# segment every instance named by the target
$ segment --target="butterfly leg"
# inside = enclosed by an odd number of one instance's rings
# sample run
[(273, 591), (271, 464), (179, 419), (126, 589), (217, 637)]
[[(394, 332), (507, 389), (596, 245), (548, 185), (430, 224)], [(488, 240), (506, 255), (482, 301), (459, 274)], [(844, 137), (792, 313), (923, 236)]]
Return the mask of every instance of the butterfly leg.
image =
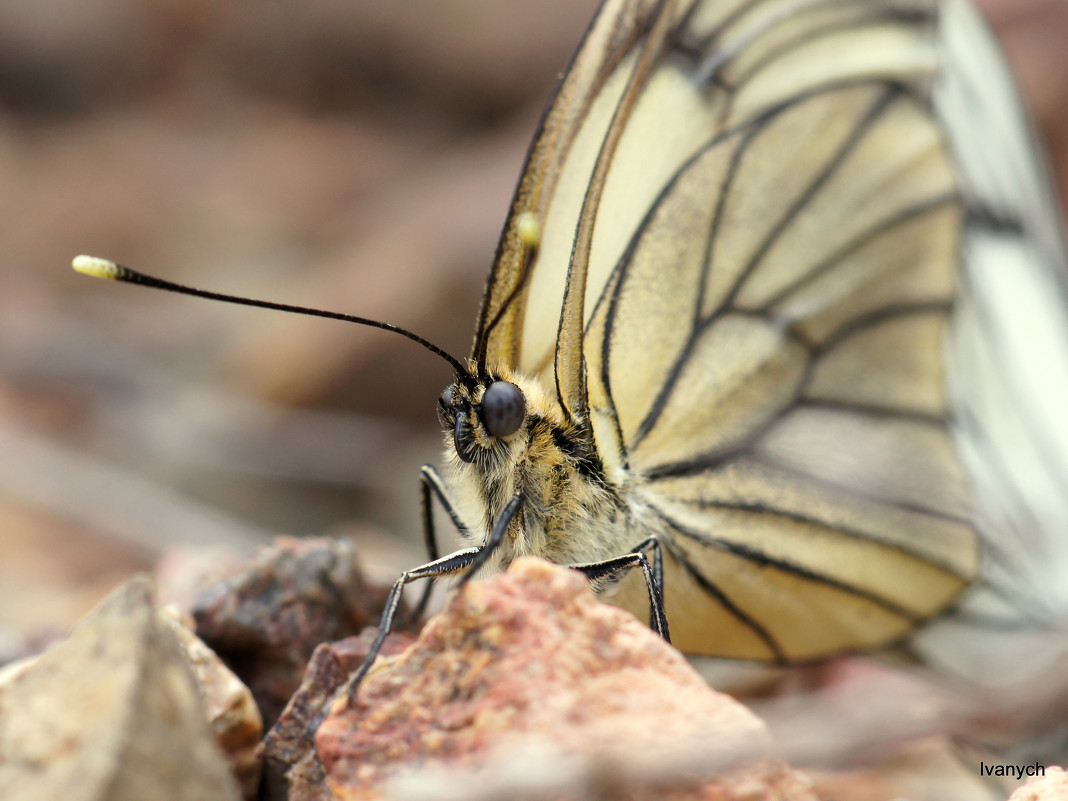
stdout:
[(363, 663), (350, 678), (346, 690), (349, 700), (353, 699), (360, 683), (372, 666), (386, 637), (392, 629), (394, 620), (404, 587), (413, 581), (464, 572), (456, 586), (462, 586), (484, 565), (500, 545), (510, 524), (518, 512), (522, 502), (522, 495), (515, 495), (497, 521), (486, 544), (459, 550), (422, 566), (405, 572), (395, 582), (388, 595), (379, 625), (379, 630)]
[(350, 679), (347, 690), (349, 698), (353, 697), (360, 682), (369, 670), (378, 654), (385, 639), (393, 628), (394, 619), (400, 603), (403, 588), (413, 581), (456, 573), (470, 566), (485, 546), (463, 549), (419, 567), (405, 572), (396, 580), (387, 597), (380, 622), (378, 633), (364, 661)]
[[(641, 567), (649, 595), (650, 609), (650, 627), (670, 643), (670, 637), (663, 597), (663, 563), (660, 543), (654, 536), (635, 546), (632, 552), (600, 562), (568, 566), (581, 572), (591, 581), (615, 575), (623, 571), (636, 567)], [(652, 563), (646, 555), (647, 550), (652, 552)]]
[[(434, 467), (430, 465), (424, 465), (420, 471), (420, 485), (421, 505), (424, 539), (429, 564), (435, 562), (439, 557), (440, 551), (433, 519), (433, 501), (436, 499), (462, 537), (470, 537), (470, 529), (463, 523), (453, 505), (443, 481)], [(434, 581), (428, 581), (416, 606), (410, 616), (410, 620), (416, 620), (424, 614), (434, 585)]]
[(509, 526), (520, 510), (524, 496), (520, 494), (516, 494), (505, 508), (496, 522), (488, 540), (474, 559), (464, 574), (457, 583), (458, 587), (464, 585), (481, 569), (501, 544)]

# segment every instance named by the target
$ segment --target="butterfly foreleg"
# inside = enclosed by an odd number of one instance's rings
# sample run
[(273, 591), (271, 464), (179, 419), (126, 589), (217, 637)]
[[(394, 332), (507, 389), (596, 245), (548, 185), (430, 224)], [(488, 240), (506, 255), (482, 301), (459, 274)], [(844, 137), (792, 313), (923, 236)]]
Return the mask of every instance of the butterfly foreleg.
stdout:
[(479, 555), (487, 546), (477, 546), (460, 550), (403, 573), (394, 583), (387, 597), (379, 624), (378, 633), (364, 661), (350, 679), (347, 691), (349, 698), (353, 698), (359, 684), (370, 669), (376, 658), (386, 637), (392, 629), (404, 587), (411, 582), (422, 579), (430, 579), (459, 572), (475, 563)]
[(475, 558), (457, 583), (458, 588), (469, 581), (486, 563), (500, 545), (510, 524), (514, 520), (522, 505), (523, 499), (522, 494), (516, 494), (507, 505), (496, 522), (488, 540), (481, 548)]
[(459, 550), (417, 568), (404, 572), (394, 583), (387, 598), (380, 623), (378, 633), (364, 661), (350, 679), (346, 691), (351, 702), (354, 697), (360, 683), (372, 666), (387, 635), (391, 631), (404, 587), (414, 581), (463, 572), (457, 586), (462, 586), (486, 563), (500, 545), (510, 524), (520, 509), (523, 497), (517, 494), (505, 508), (495, 524), (488, 540), (483, 545)]
[[(650, 627), (670, 643), (670, 638), (663, 597), (663, 562), (660, 542), (655, 537), (651, 537), (638, 545), (629, 553), (594, 563), (571, 565), (569, 566), (583, 573), (590, 582), (610, 577), (632, 568), (641, 567), (649, 596), (650, 610)], [(646, 552), (652, 552), (651, 562)]]
[[(420, 470), (420, 486), (421, 506), (424, 540), (429, 563), (433, 563), (439, 558), (440, 550), (437, 540), (433, 514), (433, 501), (437, 500), (460, 535), (465, 538), (470, 536), (470, 530), (460, 517), (450, 498), (446, 487), (437, 470), (432, 465), (423, 465)], [(411, 613), (411, 619), (415, 620), (424, 614), (434, 585), (434, 581), (428, 581), (416, 606)]]

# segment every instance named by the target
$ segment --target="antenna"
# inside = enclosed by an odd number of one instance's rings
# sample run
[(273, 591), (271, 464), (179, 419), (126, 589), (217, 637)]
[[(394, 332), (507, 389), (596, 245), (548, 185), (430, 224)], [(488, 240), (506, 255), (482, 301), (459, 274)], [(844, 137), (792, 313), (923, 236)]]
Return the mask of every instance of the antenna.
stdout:
[(395, 325), (362, 317), (316, 309), (234, 296), (198, 289), (174, 283), (140, 273), (117, 263), (97, 257), (79, 255), (73, 259), (72, 266), (75, 271), (98, 278), (139, 285), (196, 297), (254, 307), (339, 320), (395, 332), (415, 342), (448, 362), (459, 376), (469, 373), (466, 367), (458, 360), (436, 345), (406, 329)]

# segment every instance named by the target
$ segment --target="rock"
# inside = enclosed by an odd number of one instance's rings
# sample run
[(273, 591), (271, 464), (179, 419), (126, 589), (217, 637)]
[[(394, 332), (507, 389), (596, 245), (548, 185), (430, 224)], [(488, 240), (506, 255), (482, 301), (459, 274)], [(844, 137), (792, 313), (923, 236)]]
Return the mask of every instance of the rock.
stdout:
[[(377, 798), (387, 791), (398, 798), (453, 797), (468, 799), (513, 797), (518, 789), (546, 798), (814, 800), (806, 779), (767, 755), (772, 742), (763, 724), (736, 701), (710, 689), (679, 653), (629, 614), (596, 601), (579, 573), (532, 558), (518, 559), (505, 574), (469, 585), (451, 596), (444, 611), (429, 622), (414, 645), (394, 660), (380, 662), (367, 676), (351, 703), (346, 695), (337, 700), (319, 727), (314, 741), (332, 793), (346, 801)], [(395, 783), (399, 774), (422, 770), (420, 775)]]
[(204, 699), (206, 716), (217, 743), (228, 761), (232, 773), (240, 785), (242, 796), (249, 801), (256, 798), (261, 777), (262, 761), (259, 748), (263, 732), (262, 718), (250, 691), (210, 648), (182, 621), (164, 611), (160, 618), (170, 626), (184, 650)]
[(378, 622), (386, 590), (370, 587), (362, 576), (354, 546), (348, 541), (323, 538), (296, 539), (280, 538), (241, 573), (215, 585), (200, 596), (193, 609), (197, 633), (251, 689), (267, 726), (272, 725), (297, 689), (312, 652), (321, 643), (358, 634), (367, 625)]
[[(349, 638), (335, 643), (325, 643), (316, 648), (310, 661), (301, 686), (263, 742), (262, 749), (265, 767), (264, 796), (267, 801), (331, 801), (332, 796), (324, 781), (325, 771), (314, 749), (313, 737), (318, 723), (326, 712), (327, 704), (346, 682), (353, 671), (363, 663), (378, 629), (368, 628), (361, 636)], [(379, 655), (386, 657), (400, 652), (415, 640), (408, 634), (391, 634), (384, 643)]]
[(1044, 768), (1044, 775), (1031, 777), (1009, 797), (1009, 801), (1062, 801), (1068, 797), (1068, 773), (1063, 768), (1054, 766)]
[(151, 581), (139, 576), (126, 582), (75, 628), (71, 635), (19, 670), (0, 688), (0, 797), (7, 801), (36, 801), (61, 798), (65, 801), (239, 801), (238, 789), (207, 725), (202, 697), (186, 657), (170, 625), (164, 623), (153, 606)]

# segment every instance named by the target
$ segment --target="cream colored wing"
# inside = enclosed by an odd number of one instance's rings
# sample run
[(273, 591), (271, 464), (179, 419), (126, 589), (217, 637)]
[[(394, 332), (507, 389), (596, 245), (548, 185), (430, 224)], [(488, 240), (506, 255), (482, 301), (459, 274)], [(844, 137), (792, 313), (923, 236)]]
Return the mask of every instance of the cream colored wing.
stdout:
[[(585, 194), (591, 170), (580, 175), (565, 167), (571, 154), (585, 149), (594, 127), (604, 137), (606, 105), (612, 103), (615, 87), (606, 90), (606, 82), (619, 83), (620, 61), (633, 53), (648, 32), (660, 4), (654, 0), (606, 0), (591, 24), (565, 74), (533, 140), (501, 238), (480, 311), (472, 357), (482, 369), (486, 364), (502, 363), (530, 370), (530, 356), (524, 365), (518, 359), (524, 335), (531, 327), (546, 328), (550, 342), (555, 336), (563, 295), (563, 281), (568, 269), (569, 243), (561, 252), (557, 241), (572, 238), (578, 217), (575, 206)], [(566, 225), (555, 222), (536, 263), (528, 261), (519, 230), (521, 216), (532, 213), (544, 231), (546, 218), (552, 209), (555, 221), (560, 219), (561, 203), (574, 215)], [(536, 265), (538, 274), (552, 273), (556, 297), (529, 308), (530, 278)], [(551, 355), (541, 354), (538, 360), (551, 362)]]
[[(581, 317), (586, 321), (639, 224), (671, 177), (714, 137), (736, 129), (790, 99), (821, 87), (874, 79), (914, 82), (932, 71), (931, 51), (916, 36), (916, 19), (930, 19), (930, 0), (605, 0), (573, 60), (535, 138), (508, 216), (483, 303), (472, 357), (481, 365), (503, 363), (554, 384), (554, 360), (563, 359), (572, 369), (581, 364), (583, 338), (580, 324), (562, 331), (562, 309), (566, 290), (583, 295)], [(527, 212), (541, 223), (541, 243), (535, 258), (528, 261), (517, 227)], [(560, 398), (567, 409), (582, 409), (580, 386), (570, 388), (576, 396)]]
[[(610, 481), (622, 487), (635, 521), (650, 520), (667, 533), (666, 602), (675, 641), (684, 651), (793, 662), (895, 641), (947, 607), (974, 578), (978, 556), (964, 480), (950, 433), (943, 346), (956, 292), (963, 207), (953, 166), (931, 104), (930, 84), (937, 68), (937, 4), (920, 0), (701, 0), (627, 3), (608, 1), (596, 19), (545, 120), (516, 196), (487, 292), (474, 353), (481, 369), (500, 361), (556, 387), (560, 404), (573, 421), (588, 422)], [(538, 250), (525, 252), (516, 230), (522, 213), (533, 213), (541, 232)]]
[[(647, 85), (653, 96), (675, 100), (646, 114), (639, 98), (623, 131), (612, 169), (642, 172), (636, 148), (625, 161), (631, 125), (645, 121), (644, 134), (712, 121), (712, 135), (681, 159), (644, 175), (655, 198), (639, 209), (635, 195), (614, 199), (611, 171), (598, 210), (620, 241), (599, 246), (600, 215), (594, 233), (586, 289), (601, 288), (590, 311), (584, 346), (591, 420), (610, 474), (625, 481), (635, 515), (653, 516), (668, 533), (665, 590), (673, 638), (683, 651), (792, 662), (895, 642), (947, 607), (974, 578), (978, 555), (964, 478), (954, 450), (945, 380), (944, 339), (953, 308), (963, 215), (953, 166), (929, 104), (929, 81), (935, 64), (934, 15), (912, 4), (868, 3), (743, 3), (691, 40), (688, 59), (666, 57)], [(690, 26), (725, 4), (697, 5)], [(621, 599), (641, 613), (641, 603), (625, 587)], [(675, 125), (665, 122), (671, 108), (685, 108)], [(690, 27), (672, 40), (687, 42)]]

